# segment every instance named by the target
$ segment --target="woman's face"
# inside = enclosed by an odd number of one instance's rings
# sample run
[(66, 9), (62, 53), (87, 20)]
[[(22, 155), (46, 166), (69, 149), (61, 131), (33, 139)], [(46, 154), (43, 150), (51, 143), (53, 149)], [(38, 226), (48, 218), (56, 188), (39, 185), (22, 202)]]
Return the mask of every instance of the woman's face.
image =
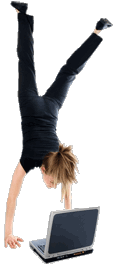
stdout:
[(54, 188), (54, 181), (53, 177), (45, 174), (45, 168), (43, 167), (41, 168), (43, 176), (43, 180), (47, 187), (50, 188)]

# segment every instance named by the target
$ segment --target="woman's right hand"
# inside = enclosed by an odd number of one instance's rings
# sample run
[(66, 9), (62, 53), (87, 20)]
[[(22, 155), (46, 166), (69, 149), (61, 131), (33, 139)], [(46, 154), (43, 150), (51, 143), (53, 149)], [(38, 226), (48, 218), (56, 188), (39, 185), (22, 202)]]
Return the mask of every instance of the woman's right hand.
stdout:
[(17, 245), (20, 247), (21, 247), (20, 243), (17, 242), (20, 241), (22, 242), (25, 241), (17, 236), (13, 236), (12, 234), (10, 234), (6, 236), (4, 240), (5, 242), (5, 246), (6, 248), (8, 243), (11, 248), (16, 248), (16, 244)]

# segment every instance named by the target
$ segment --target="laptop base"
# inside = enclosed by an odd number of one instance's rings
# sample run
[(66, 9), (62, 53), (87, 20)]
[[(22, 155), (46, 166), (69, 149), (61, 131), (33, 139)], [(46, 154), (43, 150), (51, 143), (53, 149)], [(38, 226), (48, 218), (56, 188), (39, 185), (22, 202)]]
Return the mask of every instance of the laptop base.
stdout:
[(64, 259), (66, 259), (80, 256), (89, 254), (93, 252), (93, 249), (85, 251), (81, 251), (76, 253), (73, 253), (68, 255), (64, 254), (66, 255), (62, 255), (46, 259), (41, 256), (36, 250), (36, 249), (31, 246), (33, 245), (29, 245), (32, 250), (46, 263), (48, 263), (58, 261)]

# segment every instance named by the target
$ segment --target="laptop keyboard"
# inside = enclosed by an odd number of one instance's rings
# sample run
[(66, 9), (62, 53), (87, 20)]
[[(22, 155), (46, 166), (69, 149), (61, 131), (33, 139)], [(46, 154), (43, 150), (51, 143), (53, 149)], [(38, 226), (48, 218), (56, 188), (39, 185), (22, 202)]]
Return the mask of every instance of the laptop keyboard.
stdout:
[(45, 245), (39, 245), (38, 247), (44, 252)]

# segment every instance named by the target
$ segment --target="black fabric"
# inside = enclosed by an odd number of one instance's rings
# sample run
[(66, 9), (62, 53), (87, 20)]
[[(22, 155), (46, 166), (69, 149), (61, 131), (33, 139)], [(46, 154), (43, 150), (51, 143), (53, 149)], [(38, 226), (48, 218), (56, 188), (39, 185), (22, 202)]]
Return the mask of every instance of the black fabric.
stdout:
[(25, 158), (21, 157), (20, 160), (20, 162), (22, 166), (26, 172), (27, 173), (32, 169), (34, 169), (34, 167), (40, 167), (42, 164), (42, 160), (35, 160), (27, 158)]
[[(59, 72), (51, 86), (47, 89), (45, 94), (42, 96), (39, 95), (36, 83), (36, 77), (34, 63), (34, 51), (33, 46), (34, 42), (33, 35), (34, 17), (23, 13), (18, 13), (18, 39), (17, 52), (19, 60), (18, 64), (19, 74), (18, 93), (19, 105), (21, 117), (21, 125), (23, 137), (23, 148), (22, 153), (20, 158), (20, 162), (26, 172), (26, 173), (35, 167), (41, 167), (44, 156), (50, 152), (55, 152), (59, 150), (59, 140), (56, 131), (58, 116), (59, 111), (63, 104), (70, 86), (75, 79), (76, 75), (83, 69), (87, 61), (96, 49), (101, 42), (102, 38), (94, 33), (92, 33), (89, 37), (69, 58), (66, 62), (66, 64), (62, 66)], [(44, 71), (46, 71), (45, 66), (44, 63)]]

